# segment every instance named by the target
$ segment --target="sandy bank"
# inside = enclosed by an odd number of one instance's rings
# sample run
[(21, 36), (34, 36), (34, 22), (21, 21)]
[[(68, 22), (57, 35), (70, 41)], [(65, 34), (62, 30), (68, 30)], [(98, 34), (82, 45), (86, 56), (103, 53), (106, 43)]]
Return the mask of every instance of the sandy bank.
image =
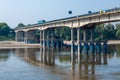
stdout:
[(120, 44), (120, 40), (112, 40), (108, 41), (109, 46), (110, 45), (115, 44)]
[[(23, 42), (9, 41), (0, 41), (0, 48), (40, 48), (40, 44), (26, 44)], [(108, 43), (109, 45), (120, 44), (120, 40), (112, 40), (108, 41)], [(70, 44), (70, 41), (65, 41), (64, 43)]]
[(10, 41), (0, 41), (0, 48), (39, 48), (40, 46), (40, 44), (26, 44), (23, 42)]
[[(116, 44), (120, 44), (120, 40), (109, 40), (107, 44), (112, 45)], [(65, 44), (71, 44), (71, 41), (64, 41)], [(77, 44), (76, 42), (75, 44)]]

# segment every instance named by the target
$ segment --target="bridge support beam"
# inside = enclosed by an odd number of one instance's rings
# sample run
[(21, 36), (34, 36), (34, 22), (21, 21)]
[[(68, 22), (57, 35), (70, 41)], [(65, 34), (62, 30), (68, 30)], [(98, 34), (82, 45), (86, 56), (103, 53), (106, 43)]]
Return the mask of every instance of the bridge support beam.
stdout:
[(83, 41), (85, 41), (86, 43), (87, 39), (87, 28), (85, 28), (87, 27), (83, 28), (83, 32), (84, 30), (83, 35)]
[(74, 38), (74, 30), (75, 29), (71, 28), (71, 63), (72, 67), (74, 67), (75, 61), (75, 51)]
[(54, 28), (52, 31), (52, 38), (51, 42), (52, 50), (54, 50), (54, 41), (55, 43), (54, 38)]
[(43, 63), (43, 47), (42, 44), (43, 46), (42, 41), (42, 32), (44, 31), (40, 30), (40, 62)]
[(95, 61), (95, 46), (94, 42), (90, 42), (90, 48), (89, 46), (90, 50), (90, 63), (94, 63)]
[(55, 60), (54, 49), (55, 49), (54, 44), (55, 40), (54, 42), (54, 27), (52, 30), (52, 39), (51, 44), (52, 48), (51, 61), (51, 65), (55, 65), (55, 61), (54, 58)]
[(40, 30), (40, 45), (42, 48), (42, 30)]
[(16, 30), (15, 33), (16, 37), (15, 35), (15, 41), (18, 42), (18, 32)]
[(78, 49), (78, 64), (82, 63), (82, 46), (80, 42), (80, 28), (77, 28), (77, 37)]
[(27, 45), (28, 41), (28, 31), (25, 31), (24, 41)]
[(43, 62), (45, 65), (47, 60), (46, 59), (46, 45), (45, 36), (46, 38), (45, 30), (43, 30)]
[(50, 64), (51, 59), (50, 56), (50, 31), (48, 29), (47, 34), (47, 56), (46, 54), (47, 58), (47, 64)]

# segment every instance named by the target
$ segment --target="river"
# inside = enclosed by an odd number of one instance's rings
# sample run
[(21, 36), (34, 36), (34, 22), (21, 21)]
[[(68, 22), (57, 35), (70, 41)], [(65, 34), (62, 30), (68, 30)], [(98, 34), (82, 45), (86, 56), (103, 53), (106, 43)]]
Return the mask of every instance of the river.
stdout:
[(120, 45), (110, 45), (108, 51), (109, 49), (107, 56), (107, 64), (102, 64), (104, 63), (98, 64), (80, 64), (82, 65), (75, 64), (75, 68), (73, 69), (70, 62), (70, 49), (66, 49), (61, 51), (56, 51), (55, 53), (55, 57), (51, 57), (52, 60), (53, 58), (53, 61), (49, 63), (47, 63), (47, 65), (42, 64), (40, 61), (40, 49), (38, 48), (34, 48), (8, 49), (0, 49), (0, 80), (119, 80), (120, 78)]

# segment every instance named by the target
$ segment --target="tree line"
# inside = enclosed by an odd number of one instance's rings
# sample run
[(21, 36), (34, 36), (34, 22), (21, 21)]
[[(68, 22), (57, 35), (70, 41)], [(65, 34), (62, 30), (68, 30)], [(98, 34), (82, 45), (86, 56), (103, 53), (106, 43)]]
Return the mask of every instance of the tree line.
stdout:
[(0, 23), (0, 41), (9, 40), (14, 40), (15, 36), (15, 34), (14, 30), (10, 28), (7, 24), (8, 23)]
[[(117, 24), (113, 23), (115, 24), (109, 23), (107, 24), (102, 24), (95, 27), (94, 32), (94, 36), (95, 40), (120, 40), (120, 23), (115, 23)], [(56, 28), (54, 32), (56, 36), (58, 36), (64, 39), (65, 40), (70, 40), (71, 38), (71, 32), (70, 28), (66, 27), (61, 27), (63, 28)], [(77, 29), (75, 29), (74, 32), (74, 39), (77, 40)], [(80, 36), (82, 40), (83, 36), (83, 32), (81, 29), (81, 33), (82, 35)], [(90, 31), (87, 31), (88, 35), (89, 35)], [(87, 36), (89, 37), (91, 36)]]

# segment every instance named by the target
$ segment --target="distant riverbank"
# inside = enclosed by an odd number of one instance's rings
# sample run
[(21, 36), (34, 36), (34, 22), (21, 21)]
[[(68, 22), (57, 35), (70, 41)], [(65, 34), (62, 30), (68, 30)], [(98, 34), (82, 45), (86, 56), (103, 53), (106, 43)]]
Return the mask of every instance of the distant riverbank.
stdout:
[(10, 41), (0, 41), (0, 48), (39, 48), (40, 46), (40, 44), (26, 44), (23, 42)]
[[(40, 46), (40, 44), (26, 44), (23, 42), (9, 41), (0, 41), (0, 48), (39, 48)], [(120, 44), (120, 40), (110, 40), (110, 42), (109, 40), (107, 44), (112, 45), (116, 44)], [(70, 44), (71, 41), (64, 41), (65, 44)]]
[[(109, 40), (107, 44), (112, 45), (116, 44), (120, 44), (120, 40)], [(71, 44), (71, 41), (64, 41), (65, 44)]]
[(120, 40), (109, 40), (108, 43), (110, 45), (116, 44), (120, 44)]

